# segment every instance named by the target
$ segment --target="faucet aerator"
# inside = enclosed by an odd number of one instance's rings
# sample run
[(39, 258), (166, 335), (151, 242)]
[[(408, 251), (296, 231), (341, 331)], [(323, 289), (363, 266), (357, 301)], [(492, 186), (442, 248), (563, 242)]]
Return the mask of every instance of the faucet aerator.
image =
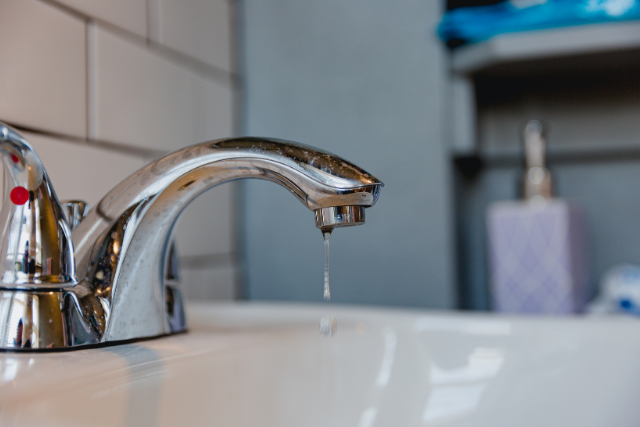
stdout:
[(365, 223), (365, 206), (335, 206), (333, 207), (323, 208), (315, 210), (316, 226), (318, 228), (323, 232), (331, 232), (334, 228), (360, 225)]

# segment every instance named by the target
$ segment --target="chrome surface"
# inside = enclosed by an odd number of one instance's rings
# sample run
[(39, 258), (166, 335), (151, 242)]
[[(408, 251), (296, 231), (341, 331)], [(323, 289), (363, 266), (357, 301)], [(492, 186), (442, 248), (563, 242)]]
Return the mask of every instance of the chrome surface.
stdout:
[(61, 202), (64, 209), (69, 226), (71, 230), (75, 229), (77, 226), (84, 218), (88, 212), (89, 206), (86, 202), (78, 200), (66, 200)]
[(73, 255), (74, 251), (71, 234), (61, 207), (43, 165), (28, 142), (13, 129), (0, 123), (0, 154), (4, 163), (5, 177), (5, 197), (0, 214), (0, 222), (3, 228), (0, 246), (0, 285), (5, 289), (58, 288), (77, 284)]
[(545, 164), (546, 150), (546, 133), (542, 123), (535, 120), (530, 120), (525, 126), (523, 133), (523, 137), (525, 161), (525, 169), (522, 180), (522, 195), (524, 199), (531, 201), (543, 201), (553, 198), (553, 184), (552, 177)]
[(323, 231), (332, 231), (334, 228), (364, 224), (365, 220), (365, 207), (361, 206), (335, 206), (333, 207), (323, 208), (315, 210), (316, 220), (316, 227), (320, 228)]
[[(187, 327), (171, 247), (175, 225), (180, 214), (195, 197), (213, 186), (238, 178), (258, 178), (272, 181), (286, 188), (307, 207), (316, 212), (316, 225), (325, 231), (338, 227), (364, 223), (364, 208), (374, 206), (383, 183), (358, 167), (332, 154), (310, 147), (281, 140), (258, 138), (233, 138), (201, 143), (172, 153), (150, 164), (124, 180), (91, 209), (73, 231), (77, 275), (82, 281), (47, 292), (14, 290), (3, 286), (0, 290), (0, 347), (6, 349), (37, 349), (74, 347), (165, 335), (184, 331)], [(60, 222), (68, 232), (66, 221), (57, 204)], [(38, 159), (44, 178), (46, 173)]]

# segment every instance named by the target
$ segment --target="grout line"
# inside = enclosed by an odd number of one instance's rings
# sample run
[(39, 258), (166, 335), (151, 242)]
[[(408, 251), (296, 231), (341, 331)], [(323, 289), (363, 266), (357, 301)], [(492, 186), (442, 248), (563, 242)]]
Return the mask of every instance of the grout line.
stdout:
[(105, 25), (128, 37), (132, 37), (140, 39), (145, 39), (145, 38), (135, 33), (104, 20), (98, 17), (93, 16), (72, 8), (63, 4), (59, 3), (55, 0), (37, 0), (41, 2), (45, 3), (62, 11), (72, 15), (79, 19), (87, 21), (95, 21)]
[[(247, 106), (246, 81), (243, 77), (245, 67), (244, 44), (244, 27), (243, 2), (238, 0), (229, 0), (231, 23), (231, 63), (238, 76), (234, 81), (233, 94), (233, 126), (235, 135), (241, 135), (246, 133), (247, 123), (246, 104)], [(232, 197), (232, 222), (234, 249), (234, 260), (236, 268), (236, 273), (234, 287), (234, 299), (249, 299), (248, 278), (248, 268), (246, 260), (246, 251), (245, 204), (246, 182), (238, 181), (235, 185), (235, 190)]]
[(54, 0), (39, 0), (39, 1), (57, 9), (61, 11), (69, 14), (79, 19), (87, 21), (91, 18), (81, 12), (63, 4), (59, 3)]
[(148, 40), (152, 38), (151, 35), (151, 11), (152, 7), (150, 5), (152, 1), (153, 0), (145, 0), (145, 5), (146, 31), (146, 36), (147, 42), (148, 44)]
[(159, 27), (161, 19), (160, 18), (160, 12), (161, 14), (160, 6), (157, 0), (146, 0), (147, 18), (147, 44), (152, 40), (160, 40), (160, 31)]
[(90, 117), (91, 110), (90, 106), (91, 102), (90, 101), (92, 89), (91, 75), (92, 75), (89, 62), (90, 62), (91, 53), (90, 28), (90, 22), (86, 21), (84, 25), (85, 29), (84, 35), (85, 49), (85, 137), (89, 137), (91, 134), (91, 129), (92, 121)]
[[(241, 13), (243, 4), (239, 1), (228, 0), (229, 11), (230, 43), (231, 66), (235, 73), (235, 77), (232, 82), (232, 94), (233, 132), (234, 136), (244, 134), (245, 122), (244, 106), (246, 105), (245, 82), (241, 75), (244, 67), (243, 54), (243, 22)], [(245, 189), (243, 182), (238, 182), (233, 184), (231, 208), (232, 212), (231, 223), (233, 248), (232, 257), (232, 263), (236, 271), (233, 287), (233, 296), (235, 300), (247, 299), (247, 275), (245, 263), (244, 234), (244, 226), (243, 205)]]
[(242, 71), (244, 68), (244, 52), (242, 47), (244, 46), (243, 29), (243, 22), (241, 12), (242, 5), (237, 1), (229, 2), (230, 14), (230, 21), (231, 35), (230, 39), (231, 53), (231, 66), (236, 72), (236, 76), (232, 82), (232, 86), (233, 96), (232, 100), (233, 120), (233, 129), (234, 135), (243, 135), (245, 126), (245, 120), (244, 107), (246, 104), (246, 94), (245, 81), (242, 76)]
[(122, 153), (129, 154), (144, 158), (145, 160), (149, 160), (149, 158), (159, 158), (169, 153), (170, 151), (149, 149), (131, 146), (126, 144), (108, 141), (93, 139), (87, 139), (87, 142), (90, 146), (107, 149), (113, 151), (117, 151)]
[(185, 69), (201, 76), (216, 83), (221, 84), (229, 85), (233, 88), (234, 82), (238, 77), (234, 72), (228, 71), (195, 58), (176, 50), (160, 44), (116, 25), (96, 17), (91, 16), (56, 2), (55, 0), (38, 0), (44, 3), (48, 4), (85, 21), (93, 21), (101, 27), (109, 32), (114, 33), (143, 48)]
[(97, 132), (96, 126), (97, 122), (97, 94), (94, 92), (97, 90), (96, 77), (97, 54), (96, 31), (95, 22), (91, 20), (86, 23), (86, 32), (87, 56), (86, 60), (87, 86), (87, 103), (86, 107), (87, 127), (87, 139), (96, 140)]
[(233, 83), (237, 76), (233, 73), (209, 64), (176, 50), (160, 44), (154, 41), (126, 31), (108, 22), (96, 18), (95, 20), (103, 30), (110, 32), (112, 34), (125, 39), (129, 42), (139, 47), (184, 69), (216, 83), (226, 85), (233, 87)]
[(145, 159), (162, 156), (168, 153), (167, 151), (141, 148), (127, 145), (126, 144), (80, 137), (45, 130), (28, 126), (18, 124), (14, 122), (1, 120), (3, 122), (20, 131), (32, 133), (37, 135), (46, 136), (62, 140), (71, 143), (93, 147), (100, 148), (141, 157)]
[(118, 27), (108, 22), (98, 19), (94, 19), (103, 29), (119, 37), (125, 38), (129, 42), (138, 46), (186, 70), (219, 84), (223, 84), (232, 86), (234, 80), (238, 77), (233, 73), (209, 64), (176, 50), (158, 43), (150, 39), (142, 37), (136, 34), (125, 31)]
[(228, 85), (233, 89), (234, 83), (239, 77), (234, 73), (204, 62), (174, 49), (160, 44), (152, 40), (148, 40), (147, 47), (150, 51), (177, 65), (182, 66), (186, 65), (190, 71), (215, 83)]

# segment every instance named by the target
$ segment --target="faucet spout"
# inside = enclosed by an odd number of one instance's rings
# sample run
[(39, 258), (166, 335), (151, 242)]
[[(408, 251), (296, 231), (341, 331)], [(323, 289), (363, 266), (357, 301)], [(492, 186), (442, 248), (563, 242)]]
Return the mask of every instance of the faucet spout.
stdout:
[(0, 123), (0, 154), (9, 172), (7, 176), (14, 187), (10, 202), (5, 200), (0, 217), (5, 225), (0, 253), (7, 259), (0, 267), (0, 350), (28, 350), (70, 349), (165, 335), (185, 331), (187, 326), (181, 295), (175, 279), (172, 240), (177, 220), (187, 205), (202, 192), (216, 185), (239, 178), (259, 178), (276, 182), (287, 189), (315, 214), (316, 226), (325, 232), (341, 227), (364, 223), (364, 209), (376, 204), (382, 182), (358, 167), (335, 155), (306, 146), (281, 140), (260, 138), (234, 138), (207, 142), (182, 149), (155, 161), (122, 181), (84, 216), (87, 207), (80, 203), (72, 203), (74, 210), (69, 217), (76, 226), (71, 232), (43, 165), (33, 149), (17, 132)]
[(178, 289), (165, 284), (163, 275), (176, 222), (180, 214), (195, 197), (213, 186), (238, 178), (259, 178), (276, 182), (287, 189), (315, 214), (316, 226), (326, 232), (334, 228), (364, 223), (364, 208), (375, 205), (383, 183), (365, 171), (338, 156), (310, 147), (281, 140), (260, 138), (231, 138), (198, 144), (165, 156), (127, 178), (105, 196), (72, 233), (76, 251), (77, 275), (83, 279), (81, 285), (104, 306), (108, 320), (100, 335), (100, 342), (116, 341), (174, 333), (187, 329), (182, 311), (168, 308), (168, 300), (174, 305), (181, 298)]

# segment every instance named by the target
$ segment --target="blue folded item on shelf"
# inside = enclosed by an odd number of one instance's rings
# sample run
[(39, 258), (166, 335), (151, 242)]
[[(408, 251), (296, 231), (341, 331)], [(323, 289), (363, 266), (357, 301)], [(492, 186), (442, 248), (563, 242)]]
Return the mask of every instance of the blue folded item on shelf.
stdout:
[(438, 35), (442, 40), (451, 44), (468, 44), (486, 40), (499, 34), (564, 27), (578, 25), (609, 22), (636, 20), (640, 19), (640, 0), (511, 0), (488, 6), (464, 7), (448, 11), (444, 16), (438, 28)]
[(640, 266), (631, 264), (624, 264), (613, 267), (605, 273), (601, 281), (600, 292), (589, 305), (587, 312), (593, 314), (612, 314), (619, 313), (640, 316)]

